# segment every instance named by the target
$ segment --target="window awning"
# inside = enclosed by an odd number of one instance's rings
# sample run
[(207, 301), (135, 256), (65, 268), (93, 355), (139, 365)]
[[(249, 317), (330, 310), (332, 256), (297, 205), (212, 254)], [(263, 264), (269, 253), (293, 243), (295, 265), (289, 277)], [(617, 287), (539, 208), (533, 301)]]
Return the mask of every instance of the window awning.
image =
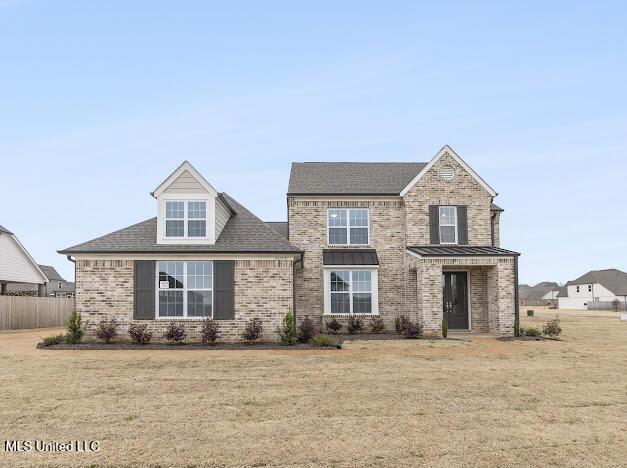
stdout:
[(377, 254), (375, 249), (323, 249), (323, 265), (327, 266), (340, 265), (360, 266), (361, 265), (379, 265)]
[(520, 253), (496, 247), (489, 246), (445, 245), (440, 246), (406, 246), (407, 250), (423, 257), (473, 257), (516, 256), (520, 256)]

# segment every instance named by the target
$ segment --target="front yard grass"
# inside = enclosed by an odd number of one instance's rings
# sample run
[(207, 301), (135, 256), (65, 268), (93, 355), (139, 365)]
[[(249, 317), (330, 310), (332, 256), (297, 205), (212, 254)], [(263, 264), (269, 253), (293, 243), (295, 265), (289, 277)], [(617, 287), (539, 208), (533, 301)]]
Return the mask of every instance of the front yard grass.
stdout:
[(522, 317), (523, 326), (540, 326), (558, 312), (564, 329), (561, 341), (508, 341), (462, 336), (447, 340), (345, 341), (343, 350), (212, 351), (36, 351), (35, 344), (52, 330), (0, 334), (0, 435), (3, 440), (99, 440), (99, 453), (0, 453), (0, 466), (56, 465), (61, 466), (97, 466), (264, 465), (397, 465), (519, 465), (622, 466), (626, 457), (627, 323), (618, 322), (618, 314), (583, 314), (537, 310), (535, 318)]

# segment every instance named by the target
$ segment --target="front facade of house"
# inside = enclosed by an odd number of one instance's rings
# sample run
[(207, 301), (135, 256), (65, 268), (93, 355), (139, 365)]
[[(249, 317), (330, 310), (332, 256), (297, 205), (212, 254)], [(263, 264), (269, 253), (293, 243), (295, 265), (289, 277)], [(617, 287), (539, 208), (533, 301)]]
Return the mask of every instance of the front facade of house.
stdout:
[(228, 195), (219, 193), (186, 161), (152, 193), (157, 201), (157, 217), (60, 252), (76, 260), (76, 306), (89, 323), (88, 336), (92, 336), (99, 321), (114, 318), (123, 327), (135, 322), (148, 324), (157, 339), (172, 320), (183, 321), (190, 339), (197, 338), (203, 318), (210, 317), (219, 320), (223, 340), (238, 340), (248, 318), (260, 317), (264, 327), (263, 339), (276, 339), (276, 330), (286, 312), (294, 311), (298, 322), (309, 316), (320, 331), (333, 317), (343, 323), (352, 315), (382, 318), (388, 330), (394, 330), (394, 319), (401, 314), (423, 323), (426, 333), (440, 335), (443, 317), (452, 330), (512, 335), (517, 303), (517, 253), (500, 248), (499, 223), (502, 210), (492, 203), (496, 193), (447, 145), (428, 163), (295, 163), (292, 167), (287, 199), (288, 223), (264, 223)]
[(608, 269), (591, 271), (574, 280), (567, 283), (559, 294), (558, 299), (558, 307), (561, 309), (576, 309), (583, 310), (587, 309), (590, 303), (611, 303), (615, 300), (623, 302), (627, 302), (627, 273), (616, 269)]

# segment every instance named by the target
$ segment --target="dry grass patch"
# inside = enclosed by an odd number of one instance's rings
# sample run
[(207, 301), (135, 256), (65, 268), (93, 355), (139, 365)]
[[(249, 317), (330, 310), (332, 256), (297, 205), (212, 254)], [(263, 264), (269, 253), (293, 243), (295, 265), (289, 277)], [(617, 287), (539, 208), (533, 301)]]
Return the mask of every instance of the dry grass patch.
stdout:
[[(345, 350), (263, 351), (49, 351), (33, 349), (40, 337), (51, 332), (0, 333), (0, 393), (1, 405), (0, 432), (2, 439), (93, 439), (102, 442), (98, 454), (1, 453), (0, 465), (110, 466), (250, 465), (430, 465), (520, 465), (621, 466), (626, 458), (625, 423), (626, 406), (627, 326), (614, 316), (591, 317), (561, 312), (564, 341), (502, 342), (491, 339), (461, 337), (451, 340), (345, 342)], [(543, 323), (555, 313), (536, 310), (538, 317), (523, 320), (523, 325)]]

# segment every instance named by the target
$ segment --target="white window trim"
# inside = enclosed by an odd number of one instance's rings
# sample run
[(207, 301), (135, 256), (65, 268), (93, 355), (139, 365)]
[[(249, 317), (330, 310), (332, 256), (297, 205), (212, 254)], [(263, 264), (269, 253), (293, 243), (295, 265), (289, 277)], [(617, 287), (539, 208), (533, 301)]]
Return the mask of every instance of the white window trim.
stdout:
[[(369, 208), (351, 208), (331, 207), (327, 209), (327, 221), (326, 225), (327, 241), (327, 245), (341, 247), (370, 246), (371, 221)], [(354, 244), (350, 243), (350, 227), (359, 228), (364, 228), (364, 226), (351, 226), (350, 221), (350, 210), (364, 210), (368, 213), (367, 236), (367, 242), (362, 244)], [(336, 210), (346, 211), (347, 227), (330, 226), (330, 210)], [(339, 229), (345, 229), (346, 233), (347, 243), (343, 244), (334, 244), (330, 243), (330, 228)]]
[[(323, 315), (328, 316), (362, 316), (367, 317), (379, 315), (378, 300), (378, 267), (374, 267), (370, 265), (366, 266), (352, 266), (339, 265), (335, 266), (325, 266), (323, 278), (324, 284), (324, 311)], [(367, 314), (356, 314), (352, 312), (352, 271), (363, 270), (372, 272), (371, 273), (372, 312)], [(350, 284), (349, 289), (350, 305), (351, 313), (331, 313), (331, 271), (347, 271), (351, 272)]]
[[(214, 315), (214, 311), (215, 295), (213, 289), (213, 276), (215, 273), (214, 268), (215, 266), (213, 260), (195, 260), (179, 260), (170, 259), (166, 260), (156, 260), (155, 263), (156, 268), (155, 269), (155, 320), (172, 321), (191, 321), (204, 320), (208, 318), (213, 319)], [(212, 284), (210, 289), (200, 289), (196, 288), (192, 289), (188, 289), (187, 284), (187, 266), (188, 262), (212, 262)], [(159, 262), (183, 262), (183, 289), (177, 289), (171, 288), (165, 289), (160, 289), (159, 284)], [(167, 291), (183, 291), (183, 316), (159, 316), (159, 294), (160, 290)], [(212, 291), (211, 316), (195, 316), (189, 317), (187, 308), (188, 304), (187, 291)]]
[[(440, 238), (440, 245), (457, 245), (459, 241), (458, 215), (458, 211), (457, 206), (449, 205), (442, 205), (438, 207), (438, 230), (439, 230), (438, 234)], [(441, 242), (441, 227), (455, 227), (455, 242)], [(441, 224), (442, 214), (442, 208), (453, 208), (455, 215), (455, 224)]]
[[(209, 203), (207, 200), (199, 199), (174, 199), (166, 198), (164, 201), (165, 205), (163, 230), (165, 239), (171, 240), (176, 239), (180, 239), (205, 240), (209, 238)], [(189, 236), (188, 229), (189, 231), (188, 221), (203, 220), (203, 218), (189, 218), (188, 205), (193, 202), (205, 203), (205, 236)], [(184, 218), (167, 218), (167, 202), (176, 202), (184, 204)], [(184, 236), (167, 236), (167, 220), (172, 221), (184, 221)]]
[[(157, 199), (158, 205), (157, 244), (168, 244), (203, 245), (215, 243), (215, 206), (216, 200), (214, 196), (210, 194), (198, 194), (166, 193)], [(165, 237), (166, 225), (166, 201), (207, 201), (206, 214), (206, 220), (207, 226), (206, 233), (206, 237)]]

